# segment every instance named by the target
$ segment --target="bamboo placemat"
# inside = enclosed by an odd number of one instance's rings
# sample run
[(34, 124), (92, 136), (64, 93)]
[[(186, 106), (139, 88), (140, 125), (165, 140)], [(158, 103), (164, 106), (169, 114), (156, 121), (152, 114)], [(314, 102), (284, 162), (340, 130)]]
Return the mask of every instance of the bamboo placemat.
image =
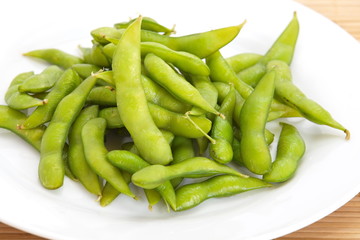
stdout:
[[(296, 239), (303, 240), (335, 239), (360, 240), (360, 193), (350, 201), (342, 207), (326, 217), (304, 228), (280, 238), (277, 240), (292, 240)], [(330, 19), (350, 33), (353, 36), (360, 41), (360, 0), (296, 0), (299, 2), (311, 8)], [(32, 235), (11, 227), (0, 222), (0, 239), (14, 239), (41, 240), (43, 238)]]

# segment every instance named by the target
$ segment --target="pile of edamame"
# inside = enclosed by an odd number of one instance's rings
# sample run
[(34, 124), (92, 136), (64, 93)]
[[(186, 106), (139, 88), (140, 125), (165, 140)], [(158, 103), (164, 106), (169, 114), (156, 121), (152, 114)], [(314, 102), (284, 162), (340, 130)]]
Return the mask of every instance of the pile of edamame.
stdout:
[[(79, 47), (83, 56), (79, 57), (57, 49), (43, 49), (26, 52), (25, 56), (42, 59), (48, 64), (40, 73), (28, 72), (21, 73), (13, 79), (5, 95), (6, 105), (0, 106), (0, 126), (15, 133), (40, 152), (38, 173), (41, 184), (48, 189), (62, 188), (65, 176), (83, 185), (85, 189), (99, 200), (101, 206), (107, 206), (122, 193), (135, 199), (134, 188), (142, 188), (151, 208), (160, 201), (164, 202), (169, 210), (180, 211), (193, 208), (209, 198), (230, 196), (252, 190), (269, 187), (292, 178), (305, 151), (305, 142), (295, 125), (281, 120), (288, 118), (304, 118), (316, 124), (325, 125), (343, 131), (349, 140), (350, 132), (334, 119), (325, 109), (305, 95), (293, 82), (290, 67), (299, 33), (299, 23), (295, 12), (289, 23), (267, 52), (262, 55), (253, 53), (241, 53), (225, 59), (221, 52), (222, 48), (238, 36), (243, 24), (182, 36), (173, 36), (176, 30), (164, 26), (150, 18), (140, 16), (130, 21), (116, 24), (112, 27), (101, 27), (91, 31), (92, 47)], [(277, 144), (276, 158), (272, 159), (270, 147), (275, 135), (267, 128), (269, 121), (280, 121), (281, 131)], [(110, 149), (108, 138), (109, 132), (116, 136), (118, 144)]]

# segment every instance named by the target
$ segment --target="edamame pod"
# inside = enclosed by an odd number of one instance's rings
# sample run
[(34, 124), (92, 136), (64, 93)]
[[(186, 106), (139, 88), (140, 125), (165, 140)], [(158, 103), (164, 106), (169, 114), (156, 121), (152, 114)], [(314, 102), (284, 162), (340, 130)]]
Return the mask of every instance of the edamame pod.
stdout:
[(265, 137), (265, 128), (275, 88), (275, 72), (272, 71), (266, 74), (260, 81), (252, 93), (245, 101), (241, 111), (240, 120), (240, 129), (241, 135), (240, 146), (241, 156), (245, 166), (252, 172), (256, 174), (264, 174), (270, 170), (272, 161), (270, 152)]
[(153, 121), (149, 111), (144, 91), (141, 82), (141, 66), (140, 43), (140, 36), (141, 16), (137, 20), (128, 27), (119, 41), (112, 62), (113, 72), (113, 76), (116, 88), (117, 107), (122, 120), (125, 126), (130, 133), (137, 148), (146, 161), (156, 164), (167, 164), (172, 161), (171, 148)]
[(20, 127), (20, 128), (24, 129), (28, 129), (36, 127), (51, 120), (56, 109), (60, 101), (72, 91), (80, 84), (81, 80), (76, 72), (71, 69), (69, 69), (64, 72), (60, 78), (56, 83), (51, 92), (48, 93), (46, 97), (47, 99), (47, 104), (37, 107), (29, 116)]
[(54, 86), (54, 85), (63, 73), (62, 69), (55, 65), (51, 65), (43, 70), (40, 74), (36, 74), (26, 79), (18, 88), (19, 92), (23, 92), (38, 93), (46, 91)]
[(120, 170), (108, 162), (106, 158), (106, 154), (109, 153), (104, 144), (104, 138), (106, 127), (106, 121), (101, 118), (93, 118), (86, 122), (82, 129), (81, 135), (83, 144), (85, 157), (87, 162), (92, 169), (101, 177), (111, 184), (116, 190), (129, 196), (134, 198), (135, 196), (130, 189), (128, 185), (124, 179)]
[(47, 99), (41, 100), (33, 97), (25, 93), (19, 93), (18, 88), (25, 80), (34, 75), (34, 73), (32, 72), (25, 72), (20, 74), (19, 74), (12, 80), (6, 93), (5, 94), (5, 101), (8, 105), (10, 107), (17, 110), (22, 110), (37, 106), (43, 105), (47, 103)]
[(175, 96), (190, 104), (198, 107), (204, 110), (215, 114), (220, 115), (221, 114), (205, 100), (201, 95), (197, 89), (178, 74), (163, 60), (157, 56), (150, 53), (145, 57), (144, 64), (149, 73), (153, 80), (161, 85)]
[[(102, 190), (102, 193), (100, 199), (100, 204), (103, 208), (104, 207), (108, 205), (114, 201), (121, 193), (117, 190), (108, 182), (106, 182)], [(130, 174), (126, 172), (122, 172), (122, 174), (126, 183), (129, 184), (131, 180), (131, 176)]]
[(247, 177), (247, 176), (225, 165), (219, 164), (214, 161), (207, 158), (201, 157), (194, 157), (173, 165), (166, 166), (160, 165), (151, 165), (138, 171), (132, 175), (132, 182), (136, 185), (143, 188), (148, 189), (152, 189), (157, 187), (166, 181), (176, 178), (181, 177), (187, 177), (194, 178), (211, 176), (217, 174), (229, 174), (237, 176)]
[(275, 94), (283, 100), (289, 104), (293, 106), (307, 119), (317, 124), (324, 125), (340, 130), (345, 132), (346, 136), (346, 140), (350, 138), (350, 132), (343, 126), (332, 117), (330, 113), (317, 103), (306, 96), (291, 80), (291, 71), (289, 67), (286, 63), (282, 61), (275, 60), (268, 63), (268, 70), (273, 69), (277, 74), (275, 80)]
[[(112, 163), (115, 166), (131, 174), (133, 174), (138, 171), (151, 165), (143, 159), (137, 155), (131, 152), (124, 150), (113, 150), (108, 153), (107, 156), (108, 161)], [(164, 183), (159, 185), (156, 189), (167, 203), (171, 206), (172, 210), (176, 208), (176, 201), (175, 192), (173, 187), (169, 181), (165, 181)]]
[[(147, 17), (143, 17), (141, 27), (141, 29), (150, 31), (157, 32), (157, 33), (161, 32), (165, 35), (169, 35), (175, 32), (174, 29), (170, 29), (158, 23), (158, 22), (151, 18)], [(137, 19), (133, 19), (127, 22), (118, 23), (114, 24), (114, 27), (118, 29), (120, 29), (127, 28), (130, 24), (136, 20)]]
[(45, 188), (52, 189), (56, 189), (62, 186), (65, 172), (64, 163), (62, 156), (64, 145), (67, 138), (69, 129), (84, 105), (88, 94), (95, 84), (96, 82), (96, 78), (91, 76), (86, 79), (73, 91), (60, 101), (46, 130), (42, 139), (40, 152), (39, 175), (40, 181)]
[(305, 143), (303, 139), (297, 129), (293, 126), (285, 123), (281, 123), (282, 127), (281, 133), (279, 139), (277, 150), (276, 158), (272, 165), (271, 170), (263, 176), (263, 180), (270, 182), (283, 182), (288, 180), (294, 175), (297, 168), (300, 160), (303, 156), (306, 148)]
[(68, 136), (69, 144), (69, 149), (68, 153), (69, 165), (72, 172), (86, 189), (91, 193), (100, 196), (102, 191), (102, 185), (99, 178), (95, 172), (90, 168), (86, 160), (84, 153), (84, 149), (82, 140), (81, 135), (82, 128), (85, 124), (85, 123), (91, 119), (98, 117), (99, 108), (96, 104), (85, 108), (81, 111), (72, 125), (69, 131), (69, 138)]
[(37, 150), (40, 151), (41, 141), (46, 127), (42, 126), (35, 128), (27, 130), (20, 130), (18, 127), (26, 119), (26, 115), (23, 113), (17, 110), (11, 108), (7, 106), (0, 105), (0, 128), (3, 128), (8, 130), (14, 133), (31, 145)]
[(267, 187), (271, 187), (272, 185), (261, 180), (256, 178), (251, 177), (245, 178), (237, 176), (227, 175), (222, 175), (213, 177), (205, 181), (198, 183), (194, 183), (185, 185), (176, 190), (177, 203), (176, 204), (177, 206), (176, 211), (181, 211), (189, 209), (194, 207), (198, 205), (204, 201), (210, 198), (225, 197), (230, 196), (244, 192), (248, 191)]
[(243, 81), (252, 86), (256, 86), (257, 82), (263, 77), (266, 72), (266, 65), (272, 60), (280, 60), (285, 62), (290, 65), (295, 51), (295, 48), (299, 32), (299, 24), (296, 13), (295, 11), (292, 19), (264, 56), (260, 59), (258, 63), (238, 73), (238, 77)]
[(233, 113), (236, 101), (235, 90), (233, 86), (231, 86), (231, 89), (226, 97), (223, 102), (219, 110), (221, 113), (225, 115), (225, 119), (217, 116), (215, 118), (211, 132), (211, 137), (217, 141), (211, 144), (209, 149), (210, 155), (214, 160), (220, 163), (225, 164), (231, 161), (233, 157), (232, 140), (233, 142), (233, 130), (232, 123)]
[[(171, 37), (163, 35), (158, 34), (151, 31), (141, 30), (141, 42), (155, 42), (160, 43), (174, 50), (179, 51), (183, 51), (188, 52), (197, 56), (200, 58), (204, 58), (208, 56), (226, 45), (234, 39), (239, 33), (245, 23), (245, 22), (239, 25), (227, 27), (213, 30), (205, 32), (188, 35), (177, 37)], [(108, 39), (119, 39), (124, 34), (125, 30), (106, 27), (102, 27), (92, 31), (91, 34), (96, 41), (102, 44), (106, 44), (110, 42)]]
[(43, 49), (35, 50), (22, 54), (25, 56), (27, 56), (41, 59), (48, 62), (48, 63), (56, 65), (65, 69), (72, 67), (74, 64), (83, 63), (83, 60), (80, 58), (65, 52), (61, 50), (57, 49), (49, 48), (51, 49)]
[(236, 73), (237, 73), (243, 70), (256, 64), (263, 56), (259, 54), (253, 53), (241, 53), (232, 56), (225, 59), (226, 61), (234, 71)]

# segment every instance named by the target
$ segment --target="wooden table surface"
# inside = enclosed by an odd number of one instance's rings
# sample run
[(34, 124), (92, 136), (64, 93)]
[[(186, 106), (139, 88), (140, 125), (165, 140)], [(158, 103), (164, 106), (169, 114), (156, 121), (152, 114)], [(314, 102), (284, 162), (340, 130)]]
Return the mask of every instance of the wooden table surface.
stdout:
[[(317, 239), (341, 239), (360, 240), (360, 193), (342, 207), (319, 221), (295, 232), (279, 238), (278, 240), (283, 240), (304, 239), (308, 240)], [(350, 33), (353, 36), (360, 41), (360, 0), (296, 0), (299, 2), (311, 8), (330, 19)], [(11, 227), (0, 222), (0, 239), (26, 239), (39, 240), (43, 238), (32, 235)]]

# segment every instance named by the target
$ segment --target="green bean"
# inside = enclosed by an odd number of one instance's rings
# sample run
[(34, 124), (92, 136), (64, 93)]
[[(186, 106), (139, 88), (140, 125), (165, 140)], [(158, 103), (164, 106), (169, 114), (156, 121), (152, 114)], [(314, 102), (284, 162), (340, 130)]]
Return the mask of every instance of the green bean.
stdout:
[(43, 49), (35, 50), (22, 54), (25, 56), (27, 56), (41, 59), (51, 64), (56, 65), (65, 69), (72, 67), (74, 64), (83, 63), (83, 60), (80, 58), (70, 54), (58, 49), (54, 49), (53, 48), (49, 49)]
[(264, 174), (270, 170), (272, 161), (270, 152), (265, 137), (265, 128), (274, 92), (275, 72), (272, 71), (266, 74), (259, 82), (251, 95), (246, 100), (242, 108), (240, 118), (240, 128), (241, 134), (240, 149), (242, 158), (245, 165), (250, 171), (256, 174)]
[(229, 174), (233, 175), (246, 177), (246, 176), (235, 170), (225, 165), (220, 164), (213, 161), (207, 158), (201, 157), (194, 157), (172, 165), (167, 166), (159, 165), (151, 165), (138, 171), (132, 175), (132, 182), (136, 185), (145, 189), (152, 189), (157, 187), (162, 184), (166, 181), (176, 178), (181, 177), (186, 177), (195, 178), (211, 176), (217, 174)]
[(276, 158), (272, 165), (271, 170), (263, 176), (263, 180), (270, 182), (282, 182), (286, 181), (292, 177), (295, 173), (297, 169), (299, 161), (300, 161), (304, 154), (306, 146), (304, 141), (297, 129), (293, 126), (285, 123), (281, 123), (282, 127), (281, 133), (279, 139), (277, 150)]
[(225, 119), (217, 116), (213, 122), (213, 126), (211, 132), (211, 137), (217, 141), (211, 144), (209, 149), (210, 155), (217, 162), (225, 164), (231, 161), (233, 157), (233, 153), (232, 146), (233, 136), (232, 123), (233, 113), (236, 101), (235, 90), (233, 86), (231, 86), (231, 89), (226, 97), (223, 102), (219, 110), (221, 113), (225, 115)]
[(32, 72), (25, 72), (20, 74), (19, 74), (12, 80), (6, 93), (5, 94), (5, 102), (12, 108), (18, 110), (22, 110), (37, 106), (43, 105), (47, 103), (47, 100), (40, 100), (33, 97), (25, 93), (21, 93), (18, 91), (18, 87), (28, 78), (34, 75), (34, 73)]
[(26, 92), (37, 93), (46, 91), (53, 87), (56, 82), (63, 73), (63, 70), (59, 68), (59, 67), (55, 65), (51, 65), (43, 70), (41, 73), (33, 75), (25, 80), (20, 86), (19, 84), (18, 91), (21, 92)]
[(23, 129), (27, 129), (36, 127), (51, 120), (56, 109), (60, 101), (71, 92), (80, 84), (81, 80), (75, 71), (71, 69), (67, 69), (62, 75), (56, 83), (51, 92), (47, 96), (47, 104), (37, 107), (20, 127)]
[(21, 130), (17, 127), (26, 119), (26, 115), (23, 113), (19, 111), (3, 105), (0, 105), (0, 128), (3, 128), (8, 130), (14, 133), (21, 138), (31, 145), (37, 150), (40, 151), (41, 140), (45, 130), (45, 126), (41, 126), (39, 127), (27, 130)]
[(73, 91), (60, 101), (46, 130), (42, 139), (41, 145), (39, 169), (39, 175), (40, 181), (45, 188), (54, 189), (61, 187), (63, 185), (64, 173), (64, 163), (62, 157), (62, 153), (69, 129), (84, 105), (88, 94), (96, 82), (96, 77), (90, 77), (85, 80)]
[(337, 129), (344, 131), (346, 135), (346, 139), (350, 139), (350, 132), (343, 126), (332, 117), (330, 113), (317, 103), (306, 96), (291, 80), (291, 71), (288, 65), (284, 62), (275, 60), (268, 63), (268, 69), (273, 69), (277, 74), (275, 81), (275, 94), (283, 100), (289, 104), (293, 106), (307, 119), (315, 123), (328, 126)]
[[(106, 182), (102, 190), (102, 193), (100, 199), (100, 204), (103, 208), (104, 207), (108, 205), (114, 201), (121, 193), (117, 190), (108, 182)], [(123, 177), (126, 183), (129, 184), (131, 180), (131, 176), (130, 174), (126, 172), (122, 172)]]
[[(174, 29), (170, 29), (160, 24), (153, 19), (148, 17), (143, 17), (142, 21), (141, 28), (142, 29), (159, 33), (159, 32), (163, 32), (165, 36), (166, 35), (169, 35), (175, 32)], [(114, 27), (118, 29), (122, 29), (128, 27), (129, 25), (130, 24), (136, 20), (137, 19), (133, 19), (127, 22), (123, 22), (114, 24)]]
[(236, 73), (237, 73), (243, 70), (256, 64), (262, 57), (262, 55), (254, 53), (241, 53), (232, 56), (225, 59), (226, 61), (234, 71)]
[(185, 185), (179, 188), (176, 192), (177, 202), (177, 206), (176, 211), (181, 211), (189, 209), (194, 207), (198, 205), (204, 201), (210, 198), (233, 196), (233, 195), (248, 191), (267, 187), (271, 187), (271, 185), (259, 179), (251, 177), (245, 178), (237, 176), (227, 175), (222, 175), (213, 177), (205, 181), (198, 183), (194, 183)]
[(135, 196), (130, 189), (128, 185), (124, 179), (120, 170), (108, 162), (106, 158), (108, 151), (104, 144), (104, 138), (106, 127), (106, 121), (101, 118), (93, 118), (86, 122), (82, 129), (81, 135), (83, 144), (85, 157), (87, 162), (94, 172), (111, 184), (116, 190), (129, 196), (134, 198)]
[(255, 86), (257, 83), (266, 72), (266, 65), (272, 60), (280, 60), (290, 64), (292, 60), (295, 50), (295, 48), (299, 32), (299, 24), (296, 13), (295, 11), (292, 19), (264, 56), (260, 59), (258, 63), (238, 73), (238, 77), (243, 81), (252, 86)]
[[(143, 159), (137, 155), (131, 152), (124, 150), (113, 150), (108, 153), (107, 156), (108, 161), (117, 167), (131, 174), (133, 174), (138, 171), (151, 165)], [(163, 198), (167, 204), (169, 204), (172, 209), (176, 209), (176, 201), (175, 192), (173, 187), (169, 181), (165, 181), (163, 184), (159, 185), (156, 189), (160, 194)]]
[[(174, 50), (179, 51), (183, 51), (188, 52), (197, 56), (200, 58), (204, 58), (223, 47), (233, 40), (239, 33), (244, 24), (242, 24), (213, 30), (201, 33), (194, 34), (177, 37), (171, 37), (162, 35), (149, 31), (141, 30), (141, 42), (155, 42), (160, 43)], [(92, 31), (91, 34), (96, 41), (102, 44), (106, 44), (110, 42), (108, 39), (119, 39), (124, 33), (125, 29), (118, 29), (106, 27), (102, 27)]]
[(194, 87), (182, 77), (175, 72), (165, 61), (155, 55), (150, 53), (145, 58), (144, 62), (145, 66), (153, 80), (161, 85), (175, 96), (190, 104), (198, 107), (204, 110), (215, 114), (220, 115), (221, 114), (205, 100), (201, 95), (198, 90)]
[(83, 144), (82, 140), (81, 135), (82, 128), (86, 122), (98, 116), (99, 108), (97, 105), (93, 105), (83, 109), (79, 114), (69, 130), (69, 134), (68, 138), (69, 142), (69, 164), (70, 168), (73, 173), (82, 184), (89, 192), (99, 196), (101, 195), (101, 191), (102, 185), (99, 178), (95, 172), (90, 168), (85, 158)]
[(113, 70), (113, 74), (116, 90), (117, 106), (123, 122), (125, 126), (130, 133), (137, 148), (146, 161), (153, 163), (168, 164), (172, 159), (171, 148), (153, 121), (148, 108), (145, 94), (141, 82), (141, 67), (140, 44), (140, 34), (141, 16), (138, 20), (131, 24), (121, 38), (118, 44), (114, 55), (112, 64)]

